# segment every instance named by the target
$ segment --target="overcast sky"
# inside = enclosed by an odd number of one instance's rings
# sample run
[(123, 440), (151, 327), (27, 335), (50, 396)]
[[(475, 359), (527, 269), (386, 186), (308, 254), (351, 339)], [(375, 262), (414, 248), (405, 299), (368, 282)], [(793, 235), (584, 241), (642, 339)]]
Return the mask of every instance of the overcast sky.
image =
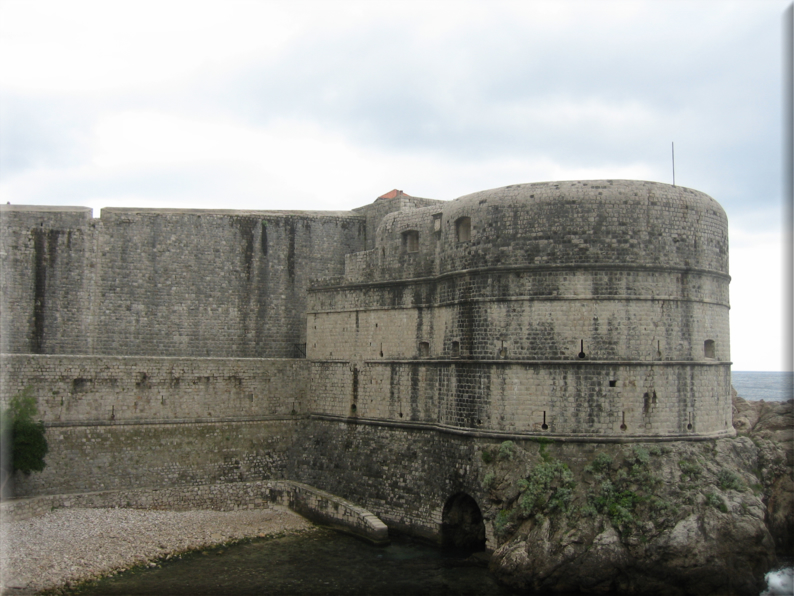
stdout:
[(0, 1), (0, 202), (59, 205), (109, 206), (261, 209), (348, 209), (368, 203), (395, 187), (415, 196), (446, 199), (509, 184), (552, 180), (622, 178), (672, 182), (671, 142), (675, 142), (675, 183), (705, 192), (721, 202), (730, 219), (733, 370), (790, 370), (782, 357), (782, 15), (790, 0), (635, 1), (405, 2), (166, 2), (20, 2)]

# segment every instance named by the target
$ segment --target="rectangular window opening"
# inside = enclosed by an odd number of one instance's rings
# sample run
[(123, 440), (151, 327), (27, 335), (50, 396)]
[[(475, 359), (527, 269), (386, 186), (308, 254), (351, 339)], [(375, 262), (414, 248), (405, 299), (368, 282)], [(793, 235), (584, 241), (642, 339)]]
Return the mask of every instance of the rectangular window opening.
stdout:
[(419, 232), (414, 230), (409, 230), (402, 233), (402, 246), (405, 252), (411, 253), (419, 251)]
[(467, 242), (471, 240), (471, 217), (461, 217), (456, 220), (455, 224), (456, 234), (456, 238), (457, 242)]

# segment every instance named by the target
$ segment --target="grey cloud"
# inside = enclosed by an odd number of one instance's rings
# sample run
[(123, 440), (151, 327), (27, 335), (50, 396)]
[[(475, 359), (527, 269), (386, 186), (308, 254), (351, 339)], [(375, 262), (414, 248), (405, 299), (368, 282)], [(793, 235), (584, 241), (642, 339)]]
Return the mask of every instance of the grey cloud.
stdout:
[[(611, 163), (654, 162), (661, 146), (665, 155), (671, 139), (688, 144), (691, 159), (720, 179), (717, 188), (747, 189), (747, 178), (757, 177), (754, 186), (767, 201), (774, 195), (773, 170), (778, 169), (777, 146), (768, 140), (779, 128), (779, 111), (769, 109), (780, 96), (770, 81), (776, 77), (767, 55), (778, 50), (756, 36), (717, 42), (693, 36), (690, 40), (632, 33), (627, 41), (591, 32), (536, 39), (515, 23), (500, 22), (498, 34), (476, 37), (465, 31), (436, 48), (401, 34), (401, 24), (385, 25), (355, 37), (328, 32), (297, 43), (276, 61), (256, 66), (200, 90), (256, 127), (284, 117), (312, 120), (366, 145), (400, 151), (434, 151), (454, 159), (470, 160), (545, 155), (563, 163), (584, 167)], [(570, 120), (547, 117), (530, 109), (566, 101), (579, 104), (591, 101), (614, 107), (638, 106), (652, 115), (649, 122), (616, 127), (609, 120)], [(727, 197), (728, 203), (745, 201), (740, 191)]]
[[(679, 24), (669, 18), (660, 26), (635, 20), (625, 31), (601, 23), (556, 31), (539, 22), (515, 21), (496, 12), (480, 23), (436, 37), (419, 37), (408, 20), (380, 21), (363, 30), (330, 29), (296, 40), (274, 59), (199, 73), (188, 86), (105, 98), (91, 109), (127, 108), (164, 110), (204, 117), (209, 113), (222, 113), (256, 129), (283, 118), (304, 120), (341, 134), (361, 147), (401, 153), (424, 152), (462, 163), (480, 160), (549, 158), (570, 167), (600, 167), (612, 164), (654, 163), (667, 178), (670, 141), (676, 141), (678, 157), (677, 182), (709, 192), (735, 213), (752, 207), (755, 200), (767, 206), (778, 198), (780, 164), (779, 143), (780, 118), (777, 59), (780, 53), (770, 35), (767, 14), (751, 18), (736, 37), (710, 22), (710, 12), (681, 9)], [(19, 169), (41, 162), (62, 163), (81, 158), (86, 119), (70, 115), (75, 105), (42, 103), (27, 110), (16, 97), (10, 134), (2, 133), (4, 168)], [(648, 119), (613, 121), (594, 114), (580, 120), (547, 113), (546, 105), (596, 103), (618, 111), (636, 108), (651, 115)], [(117, 182), (154, 192), (186, 193), (184, 184), (170, 185), (184, 175), (162, 172)], [(98, 183), (111, 193), (112, 180)]]

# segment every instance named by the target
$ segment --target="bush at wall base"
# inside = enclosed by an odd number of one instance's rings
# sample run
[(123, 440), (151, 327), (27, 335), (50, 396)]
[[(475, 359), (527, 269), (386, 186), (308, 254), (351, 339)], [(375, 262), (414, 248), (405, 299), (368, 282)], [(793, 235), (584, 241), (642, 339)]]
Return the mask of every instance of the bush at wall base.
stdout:
[(46, 465), (44, 458), (48, 450), (44, 424), (40, 421), (36, 422), (33, 418), (37, 412), (36, 398), (32, 394), (32, 387), (27, 387), (11, 399), (7, 408), (0, 410), (0, 470), (2, 474), (0, 488), (0, 493), (3, 497), (7, 496), (6, 486), (17, 470), (27, 475), (34, 471), (42, 471)]

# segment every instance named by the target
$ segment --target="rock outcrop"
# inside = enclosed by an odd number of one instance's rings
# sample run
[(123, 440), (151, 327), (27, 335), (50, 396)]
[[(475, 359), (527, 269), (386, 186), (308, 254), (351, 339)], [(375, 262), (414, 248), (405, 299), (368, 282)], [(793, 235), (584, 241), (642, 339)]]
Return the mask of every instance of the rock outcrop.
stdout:
[(792, 555), (792, 452), (794, 425), (793, 403), (752, 403), (736, 397), (734, 407), (737, 437), (712, 441), (632, 444), (567, 444), (546, 442), (503, 445), (483, 457), (489, 504), (484, 517), (493, 519), (498, 543), (490, 568), (508, 586), (544, 593), (606, 593), (684, 595), (760, 594), (764, 587), (764, 574), (776, 564), (779, 555)]
[(733, 403), (733, 423), (737, 433), (751, 437), (759, 451), (757, 461), (757, 471), (764, 488), (764, 498), (767, 508), (767, 523), (772, 534), (779, 552), (791, 556), (794, 551), (794, 483), (792, 471), (794, 470), (794, 401), (782, 402), (748, 401), (734, 394)]

